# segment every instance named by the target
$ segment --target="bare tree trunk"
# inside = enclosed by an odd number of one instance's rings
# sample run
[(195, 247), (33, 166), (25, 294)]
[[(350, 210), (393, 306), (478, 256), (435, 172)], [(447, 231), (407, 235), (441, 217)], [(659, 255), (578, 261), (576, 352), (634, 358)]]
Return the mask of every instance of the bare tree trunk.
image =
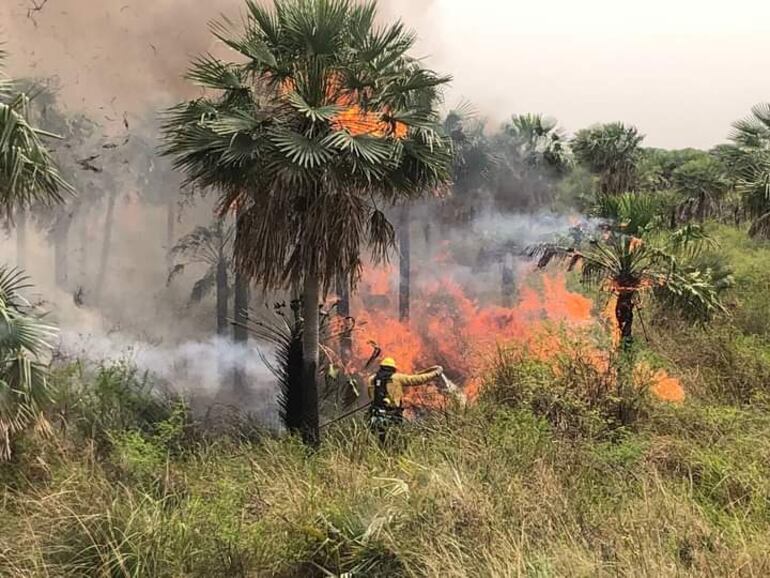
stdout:
[(503, 256), (501, 282), (502, 306), (510, 308), (513, 304), (513, 299), (515, 291), (515, 281), (513, 267), (513, 260), (511, 255), (508, 253)]
[(318, 382), (319, 348), (319, 318), (320, 280), (316, 274), (306, 274), (304, 282), (302, 306), (303, 316), (303, 379), (304, 383), (303, 394), (303, 424), (302, 433), (304, 442), (312, 446), (317, 446), (320, 440), (319, 423)]
[(117, 193), (111, 192), (108, 197), (108, 201), (107, 206), (104, 224), (103, 237), (99, 266), (95, 288), (95, 298), (98, 303), (101, 300), (106, 278), (106, 273), (109, 259), (111, 244), (112, 233), (114, 224), (114, 215)]
[(622, 352), (628, 352), (633, 344), (633, 337), (632, 330), (634, 315), (634, 294), (630, 291), (620, 291), (618, 295), (615, 311), (616, 320), (620, 333), (620, 346)]
[(170, 267), (171, 263), (171, 250), (174, 245), (174, 229), (176, 213), (175, 211), (176, 205), (175, 200), (170, 200), (167, 205), (166, 239), (166, 253), (167, 267)]
[(217, 263), (216, 282), (216, 301), (217, 323), (217, 334), (222, 337), (226, 336), (228, 327), (227, 317), (229, 296), (228, 291), (227, 262), (222, 250), (220, 249)]
[[(246, 345), (248, 341), (248, 330), (245, 328), (248, 321), (248, 302), (249, 298), (248, 283), (247, 278), (240, 273), (236, 272), (235, 279), (234, 302), (234, 313), (233, 338), (236, 344)], [(234, 390), (237, 396), (241, 396), (245, 394), (247, 388), (245, 375), (241, 368), (235, 367), (233, 373), (233, 384)]]
[(26, 209), (21, 208), (17, 210), (16, 219), (16, 236), (17, 258), (17, 266), (22, 269), (26, 267), (26, 263), (27, 243), (26, 239), (27, 217)]
[(65, 290), (69, 290), (69, 236), (74, 216), (74, 207), (73, 210), (69, 211), (58, 219), (54, 233), (54, 258), (55, 280), (57, 286)]
[(402, 209), (398, 233), (400, 262), (399, 263), (399, 319), (403, 322), (408, 322), (410, 315), (410, 285), (411, 281), (410, 252), (411, 239), (410, 230), (410, 213), (409, 208), (406, 204)]

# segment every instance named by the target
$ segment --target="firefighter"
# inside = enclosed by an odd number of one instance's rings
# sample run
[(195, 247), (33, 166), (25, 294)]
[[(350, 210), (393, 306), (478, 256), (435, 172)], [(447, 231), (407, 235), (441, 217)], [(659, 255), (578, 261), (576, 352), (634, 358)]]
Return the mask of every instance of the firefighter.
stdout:
[(384, 442), (386, 431), (389, 426), (399, 424), (403, 421), (403, 412), (402, 401), (405, 387), (410, 387), (424, 385), (443, 375), (443, 367), (435, 366), (413, 375), (398, 373), (395, 360), (387, 356), (380, 364), (379, 371), (369, 378), (368, 391), (371, 402), (369, 410), (369, 422), (372, 429), (379, 434), (380, 440)]

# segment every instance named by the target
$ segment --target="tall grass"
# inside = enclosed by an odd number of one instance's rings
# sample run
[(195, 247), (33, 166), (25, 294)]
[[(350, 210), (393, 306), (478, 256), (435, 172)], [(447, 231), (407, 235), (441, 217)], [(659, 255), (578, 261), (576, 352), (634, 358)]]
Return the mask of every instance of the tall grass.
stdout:
[(569, 435), (533, 410), (481, 403), (467, 410), (447, 412), (404, 427), (388, 447), (382, 447), (356, 419), (331, 427), (321, 447), (311, 454), (296, 440), (265, 437), (255, 443), (224, 439), (171, 448), (156, 432), (127, 441), (113, 431), (110, 450), (104, 455), (92, 445), (66, 448), (45, 477), (5, 491), (0, 542), (0, 574), (19, 576), (545, 576), (644, 576), (765, 575), (770, 568), (770, 441), (770, 418), (761, 411), (692, 403), (677, 407), (652, 404), (649, 417), (612, 439)]

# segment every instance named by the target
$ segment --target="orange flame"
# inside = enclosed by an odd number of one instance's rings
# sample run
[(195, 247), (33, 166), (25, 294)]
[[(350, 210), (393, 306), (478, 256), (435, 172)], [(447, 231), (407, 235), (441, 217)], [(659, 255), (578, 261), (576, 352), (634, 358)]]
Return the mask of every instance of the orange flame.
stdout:
[[(528, 283), (520, 287), (517, 303), (511, 307), (483, 304), (473, 298), (455, 281), (448, 277), (412, 284), (411, 322), (399, 322), (396, 289), (397, 278), (393, 266), (382, 268), (367, 268), (351, 305), (357, 322), (353, 345), (354, 363), (359, 369), (372, 352), (371, 342), (377, 343), (384, 355), (395, 357), (400, 371), (413, 372), (435, 364), (442, 365), (451, 379), (464, 387), (464, 392), (469, 399), (474, 399), (478, 392), (485, 367), (498, 345), (515, 344), (524, 346), (529, 353), (541, 361), (548, 361), (563, 353), (576, 339), (586, 344), (579, 354), (602, 370), (609, 368), (609, 355), (601, 351), (589, 336), (599, 321), (592, 313), (593, 301), (567, 289), (565, 274), (545, 274), (531, 279), (542, 279), (542, 290)], [(682, 401), (685, 393), (677, 380), (660, 371), (651, 376), (651, 390), (658, 398), (670, 401)], [(410, 405), (438, 405), (438, 387), (411, 389), (405, 399)], [(614, 313), (616, 294), (613, 295), (601, 316), (612, 332), (615, 345), (620, 340)], [(448, 249), (441, 247), (441, 262), (450, 260)]]
[[(406, 138), (408, 134), (408, 126), (402, 122), (387, 118), (391, 111), (386, 108), (380, 111), (372, 110), (365, 110), (360, 106), (356, 91), (344, 88), (341, 77), (337, 75), (327, 79), (325, 96), (328, 104), (336, 104), (344, 109), (333, 117), (331, 124), (335, 130), (345, 130), (354, 136), (368, 135), (379, 138), (391, 137), (400, 140)], [(280, 85), (279, 92), (284, 96), (296, 90), (296, 84), (293, 79), (286, 79)]]

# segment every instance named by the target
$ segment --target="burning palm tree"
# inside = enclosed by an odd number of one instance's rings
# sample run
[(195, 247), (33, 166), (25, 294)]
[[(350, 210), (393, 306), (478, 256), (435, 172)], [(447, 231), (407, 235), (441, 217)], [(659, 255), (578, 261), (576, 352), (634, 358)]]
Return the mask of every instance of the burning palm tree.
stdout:
[(180, 104), (170, 112), (165, 125), (167, 150), (191, 182), (220, 191), (220, 208), (224, 213), (236, 204), (239, 208), (235, 248), (236, 268), (267, 288), (290, 288), (303, 296), (304, 438), (313, 444), (318, 438), (319, 305), (321, 296), (342, 274), (354, 285), (360, 275), (362, 251), (367, 248), (380, 260), (394, 244), (394, 231), (383, 210), (385, 205), (414, 198), (431, 189), (445, 186), (450, 177), (451, 147), (443, 135), (437, 113), (438, 88), (447, 81), (408, 56), (416, 37), (399, 23), (376, 28), (376, 2), (359, 4), (348, 0), (277, 0), (272, 10), (249, 0), (244, 32), (234, 33), (228, 22), (215, 26), (215, 35), (245, 58), (245, 62), (227, 62), (208, 56), (196, 60), (188, 77), (209, 91), (209, 96)]
[(635, 312), (645, 291), (649, 289), (654, 296), (671, 301), (689, 314), (705, 319), (717, 312), (724, 311), (718, 292), (729, 284), (730, 278), (722, 278), (719, 283), (710, 269), (701, 270), (695, 267), (683, 265), (679, 259), (683, 257), (694, 258), (707, 240), (695, 227), (687, 227), (671, 235), (666, 243), (650, 242), (627, 233), (612, 231), (603, 238), (591, 240), (584, 249), (558, 244), (545, 244), (530, 249), (530, 255), (539, 257), (538, 268), (545, 268), (554, 258), (566, 262), (568, 271), (580, 267), (581, 281), (613, 294), (615, 299), (614, 316), (621, 351), (629, 351), (633, 343), (633, 327)]

